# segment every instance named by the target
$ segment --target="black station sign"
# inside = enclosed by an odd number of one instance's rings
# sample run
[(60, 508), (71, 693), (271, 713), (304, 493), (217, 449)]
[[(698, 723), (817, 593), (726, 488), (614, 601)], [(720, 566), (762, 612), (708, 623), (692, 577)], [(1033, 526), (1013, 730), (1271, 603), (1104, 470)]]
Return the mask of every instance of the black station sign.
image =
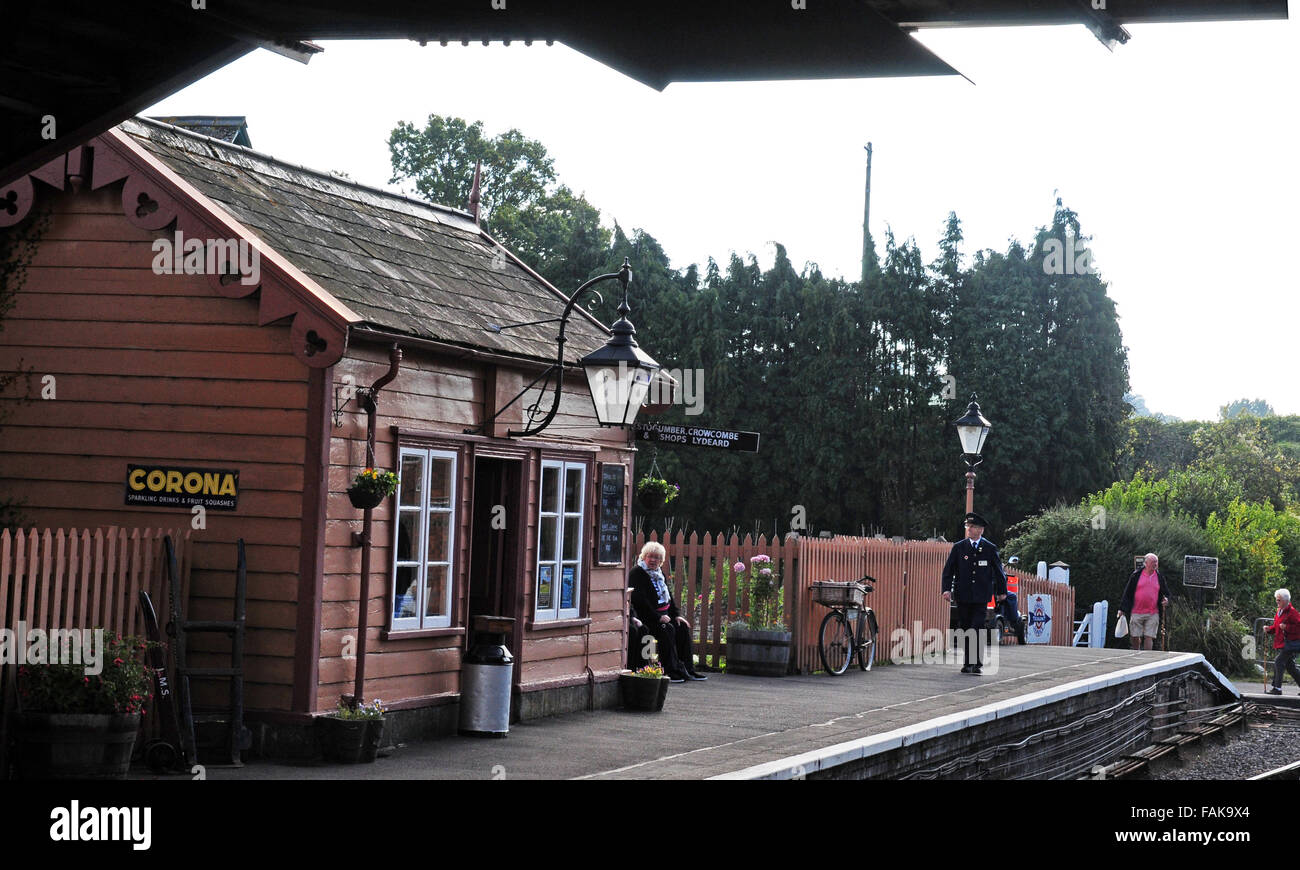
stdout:
[(236, 510), (238, 495), (239, 470), (128, 464), (125, 485), (125, 505), (156, 507), (190, 507), (197, 505), (216, 510)]
[(1185, 586), (1213, 589), (1217, 587), (1218, 561), (1217, 557), (1185, 555), (1183, 581)]
[(619, 564), (623, 563), (624, 535), (625, 465), (620, 464), (602, 464), (601, 469), (599, 500), (597, 562), (601, 564)]
[(633, 425), (636, 440), (666, 443), (673, 443), (746, 452), (758, 452), (760, 433), (735, 430), (713, 429), (696, 426), (684, 426), (660, 424), (645, 424), (637, 423)]

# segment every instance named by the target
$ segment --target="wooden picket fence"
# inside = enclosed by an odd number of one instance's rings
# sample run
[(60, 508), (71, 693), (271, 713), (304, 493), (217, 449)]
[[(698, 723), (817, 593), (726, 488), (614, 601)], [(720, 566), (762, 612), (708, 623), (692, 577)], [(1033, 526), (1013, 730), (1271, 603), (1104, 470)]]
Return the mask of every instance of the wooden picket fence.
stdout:
[(102, 628), (128, 635), (144, 633), (137, 593), (142, 589), (148, 591), (164, 624), (168, 607), (162, 538), (171, 535), (182, 581), (189, 577), (189, 530), (133, 529), (110, 527), (96, 530), (24, 530), (0, 532), (0, 626), (16, 630), (19, 620), (28, 628)]
[[(642, 532), (635, 539), (636, 552), (649, 540), (661, 541), (667, 550), (666, 574), (683, 612), (692, 622), (696, 636), (696, 652), (702, 663), (716, 667), (726, 654), (725, 625), (749, 610), (743, 575), (733, 571), (733, 563), (744, 562), (747, 571), (752, 555), (767, 554), (782, 578), (784, 614), (792, 633), (792, 670), (808, 674), (821, 668), (817, 650), (818, 634), (826, 609), (814, 603), (810, 594), (812, 582), (821, 580), (854, 581), (868, 575), (878, 581), (866, 601), (876, 614), (881, 637), (877, 657), (888, 655), (890, 635), (897, 629), (923, 633), (929, 629), (948, 630), (951, 612), (940, 591), (942, 569), (953, 544), (946, 542), (898, 541), (844, 536), (832, 538), (746, 536), (742, 538), (708, 533), (670, 533), (662, 538), (653, 530), (648, 537)], [(1047, 595), (1053, 599), (1053, 613), (1066, 615), (1052, 620), (1051, 644), (1070, 644), (1074, 588), (1018, 572), (1022, 616), (1029, 595)]]
[[(170, 534), (176, 553), (182, 600), (188, 598), (190, 567), (190, 530), (103, 528), (95, 530), (34, 529), (0, 532), (0, 627), (18, 633), (21, 624), (24, 629), (102, 629), (127, 635), (144, 635), (144, 624), (138, 601), (139, 590), (148, 590), (162, 627), (167, 624), (170, 604), (163, 537)], [(0, 777), (3, 773), (4, 730), (15, 701), (16, 665), (6, 661), (0, 669), (0, 695), (5, 713), (0, 722)], [(142, 725), (145, 734), (157, 736), (159, 725), (151, 711)]]

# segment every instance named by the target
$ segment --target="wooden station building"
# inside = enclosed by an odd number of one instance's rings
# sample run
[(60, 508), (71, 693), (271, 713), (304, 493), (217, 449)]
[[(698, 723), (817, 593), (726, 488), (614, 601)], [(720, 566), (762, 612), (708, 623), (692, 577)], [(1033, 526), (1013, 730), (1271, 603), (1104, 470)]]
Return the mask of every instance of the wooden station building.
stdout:
[[(462, 662), (476, 614), (513, 616), (514, 718), (613, 704), (624, 659), (632, 442), (627, 430), (599, 428), (584, 377), (568, 377), (556, 422), (537, 438), (512, 438), (537, 391), (506, 407), (555, 358), (555, 323), (496, 332), (490, 326), (558, 318), (567, 299), (481, 230), (473, 216), (286, 163), (243, 146), (138, 118), (115, 128), (0, 190), (0, 233), (35, 229), (33, 257), (0, 337), (0, 371), (25, 371), (4, 398), (8, 413), (0, 433), (0, 488), (25, 500), (24, 521), (38, 527), (189, 526), (194, 516), (190, 491), (203, 487), (205, 526), (191, 537), (190, 612), (197, 618), (230, 618), (236, 539), (246, 540), (248, 575), (245, 705), (267, 751), (290, 750), (296, 729), (352, 691), (360, 589), (362, 515), (345, 492), (364, 462), (367, 420), (355, 394), (389, 372), (391, 348), (402, 350), (396, 376), (377, 393), (375, 466), (400, 473), (400, 491), (373, 511), (365, 698), (380, 698), (398, 714), (403, 736), (454, 731)], [(579, 308), (569, 322), (566, 362), (604, 345), (610, 331)]]

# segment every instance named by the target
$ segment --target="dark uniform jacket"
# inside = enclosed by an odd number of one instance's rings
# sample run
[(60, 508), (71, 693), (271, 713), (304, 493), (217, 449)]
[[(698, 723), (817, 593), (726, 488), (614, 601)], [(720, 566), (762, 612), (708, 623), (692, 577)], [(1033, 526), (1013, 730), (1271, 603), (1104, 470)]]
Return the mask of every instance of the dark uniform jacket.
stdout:
[(981, 538), (977, 547), (967, 537), (953, 545), (944, 568), (942, 580), (942, 592), (953, 592), (952, 601), (968, 604), (986, 603), (996, 594), (1007, 595), (1007, 580), (1002, 568), (997, 548), (989, 540)]
[(637, 564), (629, 573), (629, 585), (633, 590), (630, 597), (634, 613), (649, 629), (659, 625), (661, 614), (666, 613), (673, 621), (678, 617), (679, 611), (676, 603), (672, 596), (671, 583), (665, 574), (665, 579), (668, 584), (669, 600), (668, 610), (663, 612), (659, 611), (658, 597), (652, 580), (648, 572)]

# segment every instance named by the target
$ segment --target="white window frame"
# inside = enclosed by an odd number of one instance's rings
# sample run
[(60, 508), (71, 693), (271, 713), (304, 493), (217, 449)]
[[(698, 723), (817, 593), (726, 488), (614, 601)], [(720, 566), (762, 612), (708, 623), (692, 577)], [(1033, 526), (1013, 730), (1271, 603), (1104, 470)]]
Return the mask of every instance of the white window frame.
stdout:
[[(412, 446), (399, 446), (397, 466), (399, 485), (395, 500), (390, 578), (390, 592), (388, 603), (391, 631), (403, 631), (451, 627), (457, 531), (457, 491), (459, 455), (456, 451)], [(426, 616), (427, 604), (425, 600), (428, 576), (428, 535), (429, 519), (432, 512), (448, 515), (448, 544), (446, 562), (434, 562), (438, 567), (445, 564), (447, 578), (444, 602), (445, 616)], [(421, 492), (425, 494), (420, 505), (403, 507), (400, 479), (404, 456), (419, 456), (422, 460)], [(416, 617), (396, 617), (397, 589), (396, 573), (399, 567), (416, 567), (417, 573)], [(448, 508), (435, 508), (429, 504), (432, 463), (437, 459), (449, 460), (451, 464)], [(418, 513), (417, 527), (419, 531), (414, 560), (398, 562), (398, 538), (402, 513)]]
[[(584, 580), (584, 569), (588, 466), (583, 462), (546, 459), (542, 460), (538, 483), (537, 556), (533, 581), (534, 601), (534, 620), (538, 622), (580, 618), (581, 604)], [(557, 512), (544, 511), (544, 479), (546, 469), (556, 469), (559, 477)], [(580, 473), (578, 510), (565, 512), (568, 472), (575, 469)], [(565, 543), (565, 518), (577, 517), (576, 559), (562, 559)], [(574, 566), (573, 607), (560, 608), (563, 572), (566, 566)], [(551, 607), (542, 608), (539, 589), (542, 566), (553, 566)], [(555, 550), (550, 553), (542, 553), (542, 520), (553, 517), (556, 521)]]

